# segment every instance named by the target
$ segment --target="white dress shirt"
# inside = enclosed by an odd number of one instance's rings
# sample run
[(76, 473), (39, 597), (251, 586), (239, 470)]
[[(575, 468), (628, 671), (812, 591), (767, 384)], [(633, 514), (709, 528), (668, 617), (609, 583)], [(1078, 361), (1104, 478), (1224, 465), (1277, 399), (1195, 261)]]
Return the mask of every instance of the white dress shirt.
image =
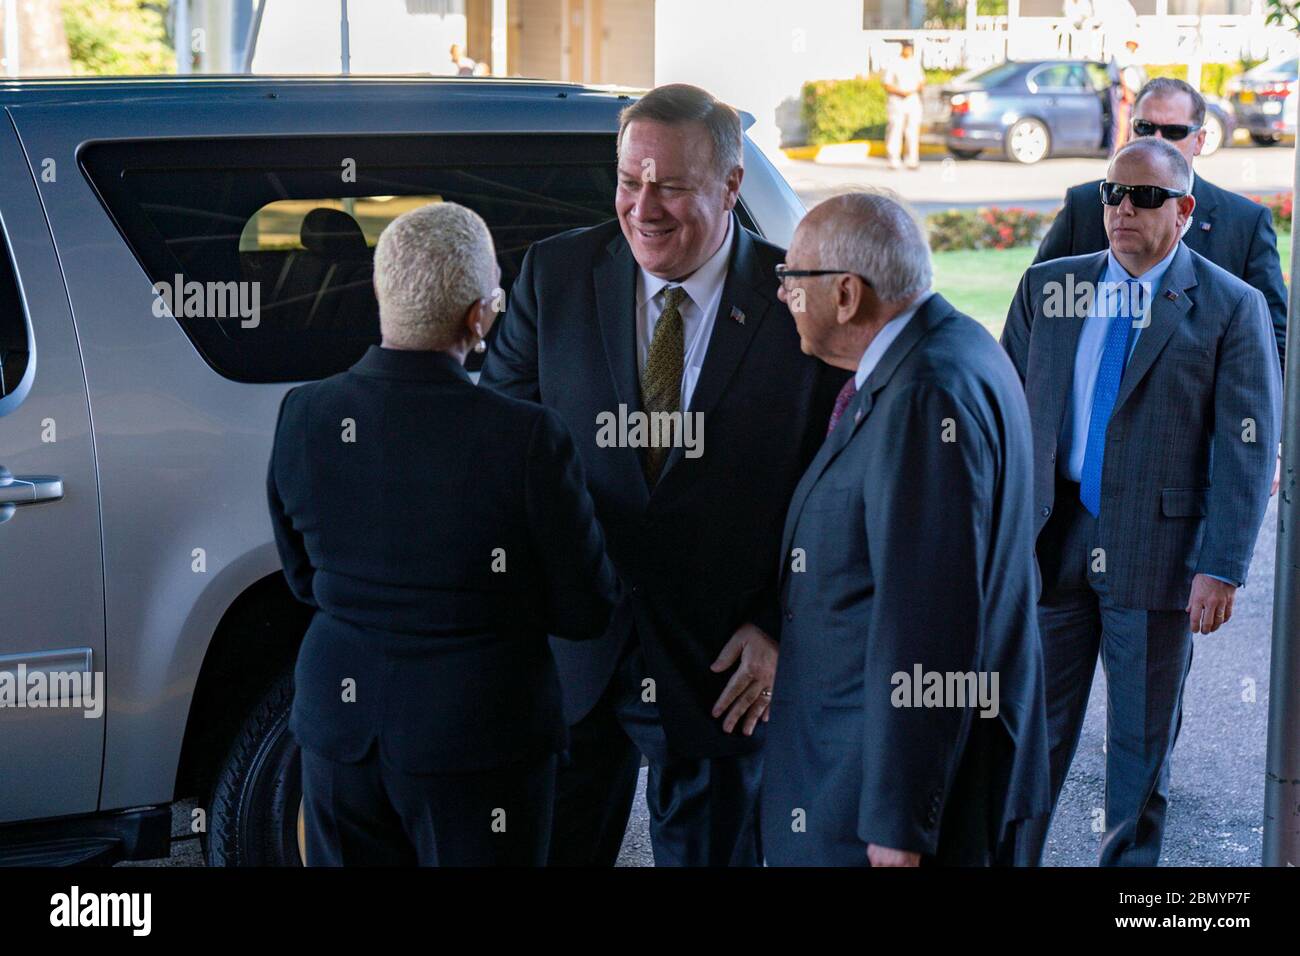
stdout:
[(643, 268), (638, 269), (636, 297), (636, 328), (638, 371), (643, 374), (656, 325), (663, 308), (663, 290), (670, 285), (679, 284), (687, 294), (678, 307), (683, 321), (683, 374), (681, 390), (681, 410), (688, 411), (707, 351), (727, 275), (733, 238), (732, 220), (729, 215), (726, 235), (717, 251), (686, 279), (678, 283), (652, 275)]

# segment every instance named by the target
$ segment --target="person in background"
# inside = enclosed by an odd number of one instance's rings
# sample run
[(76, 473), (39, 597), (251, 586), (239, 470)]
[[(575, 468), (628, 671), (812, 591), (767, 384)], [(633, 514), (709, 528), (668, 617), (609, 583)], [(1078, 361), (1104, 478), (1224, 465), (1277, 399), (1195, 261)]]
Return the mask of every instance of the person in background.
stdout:
[(465, 76), (481, 75), (477, 61), (465, 55), (464, 51), (460, 44), (453, 43), (450, 47), (449, 56), (452, 75)]
[(1112, 123), (1109, 140), (1110, 151), (1112, 155), (1126, 143), (1131, 135), (1130, 124), (1138, 93), (1145, 81), (1145, 74), (1138, 62), (1137, 53), (1139, 42), (1133, 38), (1126, 40), (1123, 52), (1118, 51), (1113, 55), (1108, 67), (1112, 82), (1111, 89), (1111, 117)]
[(887, 95), (887, 150), (890, 168), (898, 170), (905, 138), (907, 142), (908, 157), (907, 164), (909, 169), (919, 168), (919, 140), (922, 115), (922, 92), (925, 83), (923, 71), (911, 40), (903, 40), (899, 56), (885, 69), (882, 79)]
[(374, 255), (382, 340), (346, 372), (289, 390), (281, 406), (267, 482), (271, 519), (284, 573), (294, 596), (316, 610), (298, 655), (290, 729), (301, 745), (307, 865), (543, 865), (547, 857), (558, 754), (567, 746), (557, 676), (547, 634), (581, 641), (604, 633), (616, 595), (616, 582), (572, 439), (557, 415), (542, 407), (475, 387), (462, 365), (492, 325), (494, 288), (500, 276), (487, 226), (477, 214), (454, 203), (435, 203), (399, 216), (382, 232)]
[[(1236, 591), (1243, 586), (1267, 505), (1280, 426), (1281, 380), (1273, 331), (1263, 294), (1194, 251), (1181, 239), (1196, 211), (1190, 163), (1174, 142), (1145, 135), (1116, 153), (1096, 200), (1103, 207), (1109, 249), (1032, 265), (1021, 280), (1001, 340), (1024, 383), (1034, 431), (1035, 537), (1042, 584), (1038, 610), (1045, 664), (1053, 805), (1057, 802), (1078, 743), (1099, 653), (1107, 676), (1106, 776), (1101, 865), (1157, 866), (1167, 816), (1171, 757), (1181, 724), (1183, 688), (1192, 660), (1194, 634), (1211, 635), (1231, 619)], [(1025, 864), (1038, 863), (1049, 831), (1046, 820), (1027, 833)]]

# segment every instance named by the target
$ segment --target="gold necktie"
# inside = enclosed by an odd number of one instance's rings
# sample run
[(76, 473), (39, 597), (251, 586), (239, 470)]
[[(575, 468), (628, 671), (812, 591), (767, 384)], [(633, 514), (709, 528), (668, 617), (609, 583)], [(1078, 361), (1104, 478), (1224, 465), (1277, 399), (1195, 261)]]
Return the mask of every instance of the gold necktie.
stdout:
[[(680, 412), (684, 349), (683, 321), (678, 305), (687, 298), (685, 290), (678, 285), (663, 289), (663, 307), (656, 324), (642, 379), (642, 403), (644, 412), (649, 416), (656, 412)], [(648, 483), (652, 488), (656, 483), (671, 448), (650, 446), (645, 448), (644, 466)]]

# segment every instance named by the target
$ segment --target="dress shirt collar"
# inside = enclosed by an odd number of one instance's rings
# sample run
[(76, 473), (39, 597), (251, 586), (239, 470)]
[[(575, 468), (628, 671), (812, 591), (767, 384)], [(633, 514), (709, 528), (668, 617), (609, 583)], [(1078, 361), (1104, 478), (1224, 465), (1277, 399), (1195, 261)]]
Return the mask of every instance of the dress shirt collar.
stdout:
[(1181, 245), (1181, 239), (1165, 257), (1140, 276), (1131, 276), (1124, 266), (1119, 263), (1110, 249), (1107, 253), (1107, 263), (1103, 281), (1119, 284), (1135, 278), (1140, 283), (1150, 283), (1146, 287), (1149, 291), (1148, 303), (1153, 302), (1164, 276)]
[(855, 377), (855, 389), (861, 390), (867, 379), (883, 357), (888, 348), (903, 330), (908, 322), (933, 295), (932, 291), (925, 291), (905, 311), (885, 324), (868, 346), (861, 359)]
[[(705, 309), (725, 280), (734, 231), (732, 221), (734, 217), (729, 214), (724, 239), (713, 255), (688, 277), (679, 283), (693, 303), (701, 310)], [(667, 286), (675, 283), (671, 280), (652, 275), (642, 267), (638, 267), (640, 272), (638, 307), (644, 307)]]

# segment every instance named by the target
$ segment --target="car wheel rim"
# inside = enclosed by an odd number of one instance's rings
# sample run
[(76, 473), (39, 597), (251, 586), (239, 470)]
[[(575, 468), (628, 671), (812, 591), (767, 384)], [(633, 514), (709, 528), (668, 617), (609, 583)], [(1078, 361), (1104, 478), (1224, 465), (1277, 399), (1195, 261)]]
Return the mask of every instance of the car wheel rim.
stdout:
[(1025, 124), (1016, 127), (1012, 134), (1012, 151), (1016, 159), (1024, 163), (1032, 163), (1041, 159), (1047, 148), (1047, 142), (1046, 131), (1040, 126), (1036, 124)]

